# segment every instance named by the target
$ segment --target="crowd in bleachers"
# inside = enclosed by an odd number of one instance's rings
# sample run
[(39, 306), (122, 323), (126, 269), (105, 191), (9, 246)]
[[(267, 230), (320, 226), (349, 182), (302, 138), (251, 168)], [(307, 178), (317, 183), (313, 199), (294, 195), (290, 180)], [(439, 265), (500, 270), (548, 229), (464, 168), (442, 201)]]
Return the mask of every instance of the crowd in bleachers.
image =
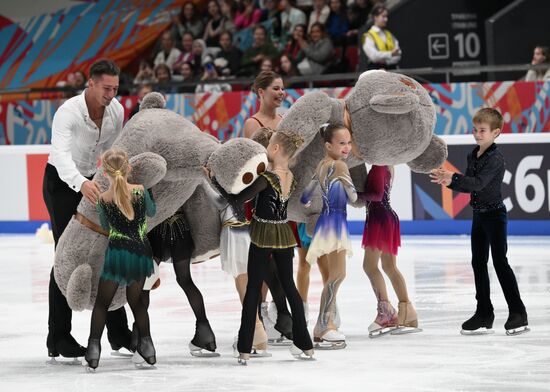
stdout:
[[(381, 0), (208, 0), (201, 11), (195, 3), (190, 1), (184, 4), (179, 15), (174, 15), (171, 26), (162, 34), (157, 50), (151, 58), (142, 60), (134, 80), (135, 84), (160, 83), (160, 90), (165, 93), (184, 92), (227, 91), (231, 87), (227, 84), (201, 84), (205, 80), (255, 76), (260, 70), (275, 70), (284, 76), (315, 75), (327, 73), (356, 71), (358, 60), (358, 31), (368, 23), (369, 14), (374, 5), (387, 2)], [(182, 86), (176, 89), (171, 81), (197, 82), (197, 87)]]
[[(231, 86), (223, 80), (253, 77), (261, 71), (274, 70), (284, 77), (305, 76), (362, 71), (368, 68), (394, 68), (401, 59), (401, 49), (396, 37), (386, 29), (388, 14), (387, 6), (395, 4), (401, 0), (211, 0), (203, 2), (189, 0), (181, 8), (179, 13), (172, 15), (172, 23), (162, 34), (150, 55), (144, 55), (134, 75), (121, 74), (121, 86), (134, 85), (134, 89), (119, 91), (123, 95), (136, 93), (153, 85), (155, 90), (164, 93), (190, 93), (231, 91)], [(547, 47), (538, 45), (535, 49), (532, 65), (550, 62)], [(77, 72), (70, 75), (64, 86), (80, 91), (84, 88), (83, 76)], [(525, 80), (544, 79), (550, 77), (550, 69), (529, 70)], [(286, 87), (302, 87), (298, 84), (286, 83)], [(201, 83), (213, 80), (217, 83)]]

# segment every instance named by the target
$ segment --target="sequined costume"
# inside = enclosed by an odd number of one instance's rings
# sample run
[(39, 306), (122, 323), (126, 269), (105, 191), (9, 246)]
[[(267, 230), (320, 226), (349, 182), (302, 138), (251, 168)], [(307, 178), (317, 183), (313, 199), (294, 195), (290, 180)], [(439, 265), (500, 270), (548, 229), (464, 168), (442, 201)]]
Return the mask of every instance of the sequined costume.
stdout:
[(153, 216), (156, 212), (156, 206), (149, 192), (135, 187), (131, 192), (132, 198), (132, 205), (134, 212), (134, 218), (129, 220), (122, 212), (114, 202), (108, 202), (99, 198), (96, 207), (99, 214), (101, 226), (109, 232), (109, 243), (105, 255), (105, 259), (100, 279), (113, 281), (121, 285), (129, 285), (151, 275), (154, 270), (151, 247), (147, 238), (147, 225), (146, 216)]
[(313, 347), (306, 325), (302, 300), (294, 284), (292, 263), (296, 242), (291, 228), (288, 224), (287, 213), (288, 199), (297, 185), (293, 178), (288, 194), (284, 196), (280, 179), (278, 175), (269, 171), (260, 174), (259, 178), (251, 185), (238, 195), (232, 197), (233, 202), (243, 203), (248, 200), (255, 198), (255, 209), (250, 228), (251, 243), (248, 255), (248, 280), (246, 292), (243, 303), (243, 308), (237, 348), (240, 353), (251, 353), (258, 304), (260, 297), (261, 286), (265, 278), (269, 263), (276, 263), (278, 275), (285, 294), (291, 307), (292, 319), (292, 333), (294, 344), (302, 350), (307, 350)]
[(382, 252), (397, 255), (400, 244), (400, 227), (399, 218), (390, 205), (391, 173), (387, 166), (379, 166), (373, 165), (368, 174), (366, 190), (364, 193), (360, 193), (359, 197), (367, 202), (367, 212), (362, 242), (363, 248), (368, 247), (382, 251)]
[(355, 201), (357, 197), (347, 166), (343, 161), (321, 161), (317, 168), (314, 177), (302, 195), (301, 202), (305, 204), (311, 200), (311, 196), (316, 187), (320, 185), (323, 199), (323, 208), (316, 224), (313, 236), (305, 259), (311, 264), (315, 263), (319, 257), (334, 252), (346, 251), (347, 256), (352, 256), (352, 249), (347, 226), (347, 205), (348, 199)]
[(194, 249), (194, 243), (184, 214), (183, 207), (180, 207), (173, 216), (168, 218), (155, 227), (148, 233), (148, 237), (152, 250), (154, 258), (162, 262), (177, 261), (191, 259), (192, 253)]

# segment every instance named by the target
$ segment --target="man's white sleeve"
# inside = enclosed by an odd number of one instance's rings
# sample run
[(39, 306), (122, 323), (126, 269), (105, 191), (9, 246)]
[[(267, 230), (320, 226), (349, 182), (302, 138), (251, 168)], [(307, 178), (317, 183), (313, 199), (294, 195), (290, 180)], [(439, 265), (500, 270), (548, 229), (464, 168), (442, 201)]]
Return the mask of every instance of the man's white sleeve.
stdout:
[(80, 191), (83, 182), (88, 181), (78, 170), (73, 160), (71, 149), (71, 141), (73, 137), (73, 128), (76, 123), (75, 115), (66, 109), (60, 108), (54, 115), (52, 126), (52, 134), (50, 158), (50, 162), (56, 169), (61, 180), (68, 184), (70, 188), (76, 192)]

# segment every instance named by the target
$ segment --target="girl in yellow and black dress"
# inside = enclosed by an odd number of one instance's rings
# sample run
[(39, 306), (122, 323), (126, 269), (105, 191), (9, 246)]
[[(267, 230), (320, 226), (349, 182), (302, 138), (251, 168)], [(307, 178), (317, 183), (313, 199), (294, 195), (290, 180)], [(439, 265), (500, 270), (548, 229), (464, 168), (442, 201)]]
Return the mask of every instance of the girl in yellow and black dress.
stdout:
[(269, 262), (275, 262), (282, 286), (291, 308), (293, 344), (289, 350), (296, 357), (313, 357), (313, 345), (307, 329), (302, 301), (293, 280), (293, 264), (294, 248), (297, 244), (292, 230), (288, 224), (287, 213), (288, 200), (296, 185), (293, 175), (289, 168), (289, 162), (304, 140), (293, 133), (285, 131), (278, 131), (272, 137), (267, 148), (267, 156), (270, 163), (267, 171), (262, 173), (253, 184), (234, 198), (236, 202), (243, 202), (255, 198), (255, 210), (250, 226), (251, 243), (248, 256), (248, 281), (244, 300), (237, 346), (239, 363), (246, 364), (252, 348), (257, 309), (261, 288)]

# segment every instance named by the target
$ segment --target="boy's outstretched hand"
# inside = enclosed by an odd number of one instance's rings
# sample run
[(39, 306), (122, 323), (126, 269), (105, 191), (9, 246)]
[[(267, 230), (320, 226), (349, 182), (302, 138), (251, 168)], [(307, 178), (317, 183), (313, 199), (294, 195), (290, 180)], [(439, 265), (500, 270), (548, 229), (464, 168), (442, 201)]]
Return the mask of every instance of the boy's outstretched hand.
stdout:
[(430, 173), (429, 175), (432, 183), (442, 184), (446, 186), (450, 185), (452, 181), (453, 172), (440, 168), (438, 169), (433, 169)]

